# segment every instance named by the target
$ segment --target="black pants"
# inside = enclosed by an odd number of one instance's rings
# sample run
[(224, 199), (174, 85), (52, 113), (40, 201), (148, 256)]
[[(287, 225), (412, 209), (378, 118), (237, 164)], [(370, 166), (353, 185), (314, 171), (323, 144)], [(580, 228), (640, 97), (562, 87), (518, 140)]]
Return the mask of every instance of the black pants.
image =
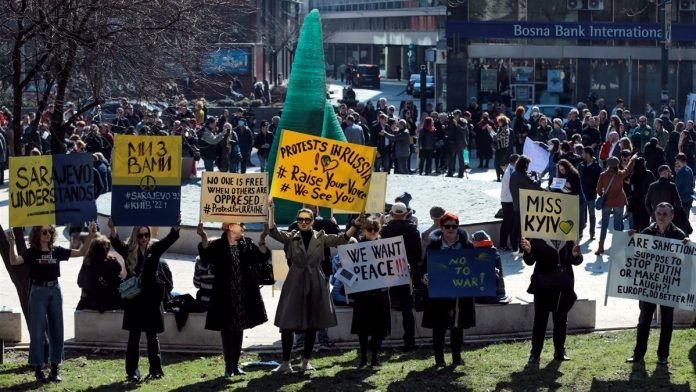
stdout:
[(508, 246), (508, 238), (510, 238), (510, 244), (512, 249), (516, 249), (519, 245), (512, 243), (512, 230), (514, 211), (513, 202), (501, 202), (503, 214), (503, 220), (501, 225), (500, 234), (500, 238), (499, 247), (504, 247)]
[[(649, 302), (639, 301), (639, 306), (640, 310), (639, 321), (637, 329), (636, 345), (634, 351), (634, 357), (639, 358), (643, 358), (646, 352), (652, 319), (657, 305)], [(673, 318), (674, 308), (662, 305), (660, 305), (661, 317), (660, 335), (657, 352), (658, 358), (667, 358), (669, 355), (669, 350), (673, 329)]]
[(449, 151), (448, 162), (448, 175), (453, 175), (456, 163), (459, 162), (458, 171), (459, 176), (463, 176), (465, 166), (463, 154), (463, 149), (458, 148), (451, 151)]
[(496, 172), (496, 176), (499, 181), (505, 173), (503, 168), (508, 162), (510, 154), (508, 149), (501, 149), (495, 151), (494, 164)]
[(369, 340), (369, 346), (368, 344), (368, 340), (370, 337), (370, 335), (364, 334), (360, 334), (359, 337), (360, 350), (360, 354), (361, 362), (366, 362), (368, 353), (368, 345), (371, 353), (371, 359), (373, 363), (377, 362), (381, 346), (382, 338), (377, 336), (372, 336), (371, 340)]
[[(140, 343), (141, 331), (130, 331), (128, 341), (126, 355), (126, 372), (128, 376), (134, 375), (138, 369)], [(149, 373), (152, 375), (159, 374), (163, 374), (161, 362), (160, 346), (157, 333), (153, 332), (146, 332), (147, 348), (149, 364)]]
[(560, 354), (564, 351), (567, 332), (567, 318), (568, 312), (558, 312), (551, 307), (537, 295), (534, 295), (534, 317), (531, 355), (539, 357), (543, 348), (549, 313), (551, 313), (554, 326), (553, 329), (553, 340), (555, 352)]
[(223, 355), (225, 362), (225, 371), (231, 371), (238, 368), (239, 360), (241, 353), (243, 338), (243, 331), (221, 331), (222, 344), (223, 348)]
[[(447, 329), (445, 328), (433, 328), (433, 344), (436, 363), (440, 363), (444, 362), (444, 351), (445, 337)], [(452, 356), (452, 361), (457, 361), (461, 359), (461, 352), (463, 337), (463, 328), (451, 328), (450, 337)]]
[(404, 334), (403, 338), (405, 346), (415, 346), (415, 318), (413, 312), (413, 299), (410, 286), (405, 285), (389, 288), (390, 296), (395, 299), (400, 303), (402, 315), (402, 319)]
[(512, 218), (512, 224), (510, 230), (510, 239), (511, 247), (514, 251), (519, 249), (520, 242), (521, 238), (521, 230), (520, 211), (513, 209)]
[[(292, 352), (292, 348), (294, 339), (293, 331), (282, 331), (281, 334), (282, 349), (283, 353), (282, 354), (284, 362), (290, 361)], [(306, 329), (305, 334), (304, 346), (303, 355), (304, 359), (310, 359), (313, 348), (315, 343), (317, 330), (313, 329)]]
[(419, 167), (418, 169), (420, 175), (424, 173), (429, 176), (432, 170), (433, 150), (421, 149), (419, 156)]

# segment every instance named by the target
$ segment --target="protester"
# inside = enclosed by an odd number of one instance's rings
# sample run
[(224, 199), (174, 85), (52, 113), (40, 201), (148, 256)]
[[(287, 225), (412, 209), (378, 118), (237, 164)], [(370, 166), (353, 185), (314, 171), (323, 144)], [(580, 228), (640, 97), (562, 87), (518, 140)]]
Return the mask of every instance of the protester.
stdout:
[(393, 144), (393, 151), (395, 159), (395, 174), (409, 174), (407, 161), (410, 153), (410, 136), (408, 131), (406, 128), (406, 122), (403, 120), (399, 120), (393, 128), (393, 132), (387, 131), (382, 131), (381, 135)]
[(270, 258), (270, 251), (266, 246), (265, 239), (268, 233), (267, 226), (261, 234), (258, 246), (250, 239), (244, 236), (245, 225), (236, 223), (223, 223), (222, 228), (223, 234), (221, 238), (209, 242), (202, 223), (198, 223), (197, 233), (201, 238), (198, 249), (203, 264), (211, 264), (215, 266), (215, 275), (208, 308), (205, 328), (209, 330), (220, 331), (225, 365), (224, 377), (246, 374), (239, 366), (244, 331), (264, 323), (268, 320), (259, 288), (259, 281), (254, 265), (267, 263)]
[(432, 166), (433, 156), (436, 140), (436, 130), (432, 118), (426, 116), (422, 128), (418, 131), (419, 161), (418, 171), (421, 176), (424, 172), (426, 176), (432, 174)]
[[(60, 275), (60, 263), (72, 257), (81, 257), (85, 255), (96, 232), (96, 223), (91, 223), (89, 229), (89, 235), (80, 249), (68, 249), (54, 245), (56, 238), (56, 230), (53, 225), (33, 226), (28, 237), (29, 246), (20, 257), (17, 253), (15, 247), (15, 240), (12, 228), (8, 231), (7, 236), (9, 244), (10, 264), (14, 266), (26, 264), (28, 268), (31, 285), (28, 303), (30, 316), (29, 321), (30, 344), (29, 351), (29, 364), (33, 366), (36, 380), (42, 382), (47, 380), (57, 382), (63, 381), (60, 375), (60, 365), (63, 361), (64, 353), (63, 301), (61, 288), (58, 282)], [(44, 339), (47, 332), (49, 352), (50, 372), (47, 379), (43, 372), (44, 362)]]
[(515, 164), (515, 169), (510, 176), (510, 192), (512, 197), (513, 209), (512, 229), (510, 236), (510, 242), (513, 246), (513, 250), (516, 254), (521, 233), (520, 208), (520, 189), (541, 190), (539, 180), (531, 178), (527, 172), (531, 160), (527, 156), (522, 155), (517, 160)]
[[(420, 263), (423, 252), (421, 247), (420, 234), (415, 223), (408, 220), (408, 213), (409, 211), (405, 203), (397, 202), (392, 205), (390, 216), (391, 214), (391, 219), (387, 224), (382, 227), (380, 234), (382, 238), (389, 238), (403, 236), (406, 250), (406, 254), (412, 278)], [(393, 306), (401, 310), (404, 335), (403, 337), (405, 350), (412, 350), (415, 346), (415, 318), (413, 314), (413, 299), (410, 286), (397, 286), (390, 288), (390, 295)]]
[(686, 155), (680, 152), (676, 157), (674, 165), (676, 174), (675, 181), (681, 201), (682, 207), (686, 214), (687, 221), (691, 211), (693, 200), (695, 182), (694, 181), (694, 174), (691, 168), (686, 163)]
[(528, 365), (537, 367), (543, 347), (549, 313), (552, 313), (553, 325), (554, 360), (566, 361), (571, 359), (566, 355), (565, 344), (567, 329), (567, 316), (577, 298), (574, 288), (574, 278), (573, 267), (581, 264), (583, 260), (581, 249), (571, 241), (564, 241), (522, 238), (520, 246), (524, 253), (524, 262), (528, 265), (535, 265), (530, 284), (527, 292), (534, 295), (534, 320), (532, 336), (532, 345)]
[[(671, 239), (680, 240), (685, 244), (689, 243), (689, 239), (684, 232), (673, 224), (674, 213), (674, 209), (671, 204), (663, 202), (657, 205), (655, 212), (655, 222), (641, 232), (641, 234)], [(633, 356), (627, 359), (627, 362), (632, 363), (643, 362), (645, 354), (647, 350), (648, 339), (654, 314), (657, 308), (657, 304), (645, 301), (639, 301), (640, 315), (637, 329), (636, 340)], [(669, 349), (673, 328), (673, 320), (674, 308), (669, 306), (660, 305), (660, 335), (657, 353), (658, 359), (657, 364), (663, 366), (668, 366)], [(631, 236), (636, 232), (633, 230), (629, 230), (628, 234)]]
[(200, 155), (204, 162), (205, 171), (214, 171), (216, 160), (220, 158), (219, 144), (225, 140), (225, 133), (218, 133), (216, 127), (216, 121), (213, 117), (206, 119), (206, 123), (202, 131), (199, 139)]
[[(353, 315), (351, 327), (351, 334), (357, 334), (359, 338), (360, 350), (360, 360), (357, 368), (362, 368), (368, 365), (368, 346), (371, 354), (370, 366), (375, 367), (379, 365), (379, 355), (382, 340), (391, 333), (391, 317), (389, 293), (387, 287), (350, 294), (353, 300)], [(380, 222), (375, 218), (367, 218), (363, 224), (359, 242), (380, 240)]]
[(125, 267), (109, 254), (111, 244), (107, 237), (102, 235), (96, 235), (92, 240), (83, 260), (82, 266), (79, 272), (77, 282), (82, 291), (80, 300), (77, 305), (76, 310), (91, 309), (102, 313), (107, 310), (123, 309), (123, 302), (118, 289), (121, 282), (121, 275)]
[[(433, 344), (436, 367), (442, 367), (446, 365), (444, 357), (444, 347), (446, 330), (450, 330), (452, 357), (452, 364), (456, 366), (462, 364), (461, 353), (463, 338), (463, 329), (475, 327), (475, 307), (473, 297), (462, 297), (460, 298), (428, 298), (423, 316), (422, 326), (433, 330)], [(431, 234), (431, 240), (427, 250), (466, 249), (473, 248), (467, 232), (459, 226), (459, 217), (451, 212), (446, 212), (440, 219), (440, 229), (435, 231)], [(420, 274), (422, 283), (427, 287), (429, 286), (427, 257), (426, 252), (426, 258), (423, 262)]]
[(140, 382), (141, 376), (138, 366), (140, 340), (142, 332), (146, 333), (149, 364), (149, 375), (145, 378), (159, 379), (165, 376), (162, 369), (158, 333), (164, 332), (164, 321), (162, 301), (165, 294), (165, 283), (158, 273), (161, 257), (178, 239), (181, 220), (179, 216), (176, 226), (172, 227), (169, 234), (163, 239), (159, 241), (153, 241), (151, 237), (152, 229), (147, 226), (134, 226), (126, 244), (120, 239), (111, 219), (109, 219), (108, 226), (110, 230), (110, 240), (114, 250), (126, 260), (127, 278), (138, 277), (141, 290), (139, 294), (133, 298), (124, 300), (123, 329), (129, 331), (129, 335), (126, 353), (125, 369), (128, 381)]
[(269, 121), (263, 120), (260, 125), (260, 132), (255, 136), (254, 146), (257, 150), (257, 156), (259, 160), (260, 172), (266, 172), (266, 163), (270, 152), (270, 148), (273, 142), (274, 134), (269, 131)]
[(497, 118), (498, 126), (497, 130), (494, 131), (492, 127), (488, 125), (488, 130), (494, 142), (495, 151), (494, 164), (496, 172), (496, 181), (500, 182), (510, 154), (510, 145), (511, 131), (508, 125), (509, 121), (507, 117), (501, 115)]
[[(501, 189), (501, 197), (500, 195), (502, 209), (503, 219), (500, 230), (500, 240), (499, 244), (502, 251), (516, 251), (518, 247), (518, 243), (516, 243), (511, 235), (514, 221), (514, 213), (513, 198), (510, 189), (510, 178), (515, 169), (516, 163), (520, 156), (516, 154), (512, 154), (509, 159), (509, 163), (506, 168), (502, 178)], [(510, 243), (508, 243), (508, 238), (510, 238)]]
[(475, 297), (475, 302), (485, 304), (507, 304), (512, 300), (506, 293), (501, 256), (497, 249), (495, 247), (489, 235), (485, 231), (481, 230), (474, 233), (471, 240), (474, 248), (492, 248), (495, 252), (495, 262), (496, 284), (496, 296)]
[(424, 252), (425, 251), (430, 242), (430, 234), (434, 231), (440, 228), (439, 223), (440, 219), (446, 211), (442, 207), (436, 206), (432, 206), (429, 212), (431, 219), (433, 223), (429, 228), (422, 232), (421, 237), (421, 246)]
[(325, 248), (346, 244), (363, 222), (360, 216), (343, 235), (328, 234), (312, 230), (314, 215), (310, 209), (300, 209), (297, 214), (298, 231), (279, 231), (275, 224), (272, 200), (269, 205), (269, 215), (270, 237), (288, 246), (289, 259), (291, 263), (286, 279), (283, 285), (276, 313), (275, 325), (281, 329), (282, 349), (282, 362), (273, 372), (282, 374), (294, 372), (290, 362), (294, 331), (302, 331), (306, 333), (301, 371), (310, 371), (314, 369), (309, 362), (316, 337), (316, 330), (335, 326), (337, 323), (333, 304), (326, 286), (326, 278), (321, 268)]
[(619, 160), (615, 157), (610, 157), (607, 161), (607, 169), (600, 176), (596, 189), (596, 194), (603, 199), (600, 235), (600, 240), (595, 255), (601, 255), (604, 251), (604, 244), (609, 223), (609, 219), (613, 214), (614, 232), (623, 231), (623, 222), (624, 208), (627, 203), (626, 195), (623, 189), (623, 182), (631, 173), (637, 155), (634, 155), (630, 160), (626, 168), (622, 170), (619, 169)]
[(581, 181), (582, 190), (584, 197), (581, 202), (580, 213), (580, 233), (583, 233), (587, 223), (589, 214), (589, 228), (590, 240), (595, 240), (596, 218), (595, 210), (596, 188), (601, 173), (601, 169), (598, 162), (594, 157), (594, 150), (590, 147), (584, 147), (582, 156), (583, 160), (578, 166), (578, 171)]

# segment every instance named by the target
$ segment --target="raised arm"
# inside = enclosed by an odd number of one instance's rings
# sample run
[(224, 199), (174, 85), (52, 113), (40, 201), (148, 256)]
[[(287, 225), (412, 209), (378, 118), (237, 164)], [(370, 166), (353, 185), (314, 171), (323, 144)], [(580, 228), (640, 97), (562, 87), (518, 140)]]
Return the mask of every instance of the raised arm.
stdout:
[(86, 239), (80, 249), (71, 249), (70, 257), (81, 257), (85, 256), (88, 250), (92, 240), (96, 235), (96, 222), (92, 221), (89, 225), (89, 233)]
[(10, 265), (20, 265), (24, 263), (24, 260), (22, 256), (17, 255), (15, 244), (15, 239), (12, 227), (7, 234), (7, 238), (9, 243), (9, 247)]

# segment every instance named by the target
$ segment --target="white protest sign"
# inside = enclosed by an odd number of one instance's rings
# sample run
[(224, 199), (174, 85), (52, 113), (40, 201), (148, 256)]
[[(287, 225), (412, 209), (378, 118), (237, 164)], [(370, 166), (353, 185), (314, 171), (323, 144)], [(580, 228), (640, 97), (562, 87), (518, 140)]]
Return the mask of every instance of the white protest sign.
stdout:
[(268, 213), (268, 181), (266, 173), (252, 173), (242, 174), (205, 171), (201, 180), (200, 213), (200, 220), (206, 222), (266, 222)]
[(530, 163), (528, 169), (530, 171), (534, 171), (539, 173), (543, 172), (546, 168), (548, 164), (550, 153), (546, 149), (541, 146), (537, 144), (531, 139), (528, 136), (525, 140), (523, 147), (523, 154), (530, 158)]
[(615, 232), (612, 241), (610, 264), (607, 287), (607, 295), (613, 297), (636, 299), (657, 304), (689, 310), (695, 310), (696, 290), (696, 277), (694, 273), (696, 265), (696, 243), (690, 242), (685, 245), (679, 240), (670, 239), (648, 235), (633, 234), (630, 238), (626, 232)]
[(410, 284), (410, 276), (403, 236), (391, 238), (338, 246), (338, 255), (344, 269), (352, 272), (358, 277), (352, 285), (344, 287), (347, 294), (382, 288)]
[(563, 178), (554, 177), (550, 186), (551, 187), (549, 188), (562, 190), (565, 186), (566, 182), (566, 180), (567, 179)]

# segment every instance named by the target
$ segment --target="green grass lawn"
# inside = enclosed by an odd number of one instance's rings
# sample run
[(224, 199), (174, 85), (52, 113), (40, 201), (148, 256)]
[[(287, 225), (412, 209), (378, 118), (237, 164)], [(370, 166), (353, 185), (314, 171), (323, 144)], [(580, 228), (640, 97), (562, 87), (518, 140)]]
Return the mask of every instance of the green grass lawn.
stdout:
[[(631, 355), (636, 331), (586, 334), (569, 336), (566, 348), (573, 361), (561, 363), (552, 361), (552, 343), (548, 339), (539, 369), (524, 369), (530, 346), (529, 341), (480, 345), (467, 345), (463, 357), (465, 365), (435, 369), (431, 350), (427, 347), (406, 353), (386, 348), (383, 358), (383, 365), (377, 369), (356, 370), (356, 350), (325, 352), (319, 353), (312, 362), (317, 370), (307, 375), (273, 375), (267, 369), (251, 371), (244, 377), (226, 379), (222, 377), (223, 365), (221, 356), (182, 355), (169, 353), (163, 355), (166, 376), (163, 380), (150, 381), (135, 385), (124, 382), (124, 352), (92, 354), (88, 351), (67, 351), (63, 369), (63, 383), (46, 385), (35, 383), (31, 369), (26, 364), (27, 352), (7, 350), (5, 364), (0, 366), (0, 390), (119, 391), (137, 389), (148, 391), (212, 391), (221, 390), (264, 391), (386, 391), (390, 392), (425, 391), (632, 391), (696, 391), (696, 330), (676, 330), (672, 340), (669, 370), (657, 366), (655, 355), (658, 331), (652, 330), (648, 354), (643, 367), (624, 363), (625, 358)], [(242, 360), (277, 360), (280, 355), (245, 355)], [(141, 357), (140, 369), (146, 372), (148, 359)]]

